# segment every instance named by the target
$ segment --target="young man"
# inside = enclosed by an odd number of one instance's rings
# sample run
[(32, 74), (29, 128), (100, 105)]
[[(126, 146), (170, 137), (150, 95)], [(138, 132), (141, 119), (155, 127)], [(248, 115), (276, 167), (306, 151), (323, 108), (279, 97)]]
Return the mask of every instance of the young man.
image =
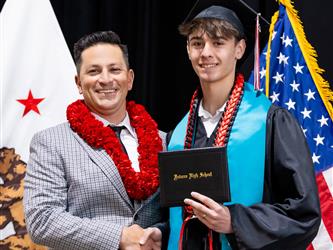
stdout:
[(244, 82), (243, 76), (236, 73), (236, 62), (243, 57), (246, 46), (243, 25), (232, 10), (219, 6), (211, 6), (201, 12), (191, 20), (181, 25), (179, 29), (181, 34), (187, 37), (187, 52), (193, 68), (200, 81), (200, 86), (193, 96), (189, 112), (177, 126), (171, 136), (168, 148), (170, 150), (206, 147), (211, 146), (226, 146), (231, 196), (231, 202), (223, 204), (194, 191), (185, 202), (187, 209), (176, 207), (170, 209), (170, 228), (169, 249), (177, 249), (180, 243), (183, 249), (242, 249), (305, 249), (315, 236), (320, 224), (320, 209), (312, 162), (304, 136), (295, 119), (287, 111), (272, 105), (264, 95), (253, 91), (253, 87)]
[[(159, 131), (155, 122), (141, 105), (126, 101), (127, 92), (132, 89), (134, 75), (133, 70), (129, 68), (127, 49), (120, 41), (118, 35), (111, 31), (93, 33), (80, 39), (74, 46), (74, 57), (77, 68), (76, 84), (84, 99), (76, 101), (68, 106), (67, 113), (68, 122), (56, 126), (37, 133), (32, 140), (30, 158), (25, 179), (25, 187), (24, 200), (27, 228), (34, 241), (52, 248), (60, 249), (161, 249), (162, 235), (167, 234), (168, 230), (159, 205), (157, 153), (163, 149), (165, 136)], [(120, 138), (117, 137), (117, 130), (116, 126), (124, 128), (118, 130)]]

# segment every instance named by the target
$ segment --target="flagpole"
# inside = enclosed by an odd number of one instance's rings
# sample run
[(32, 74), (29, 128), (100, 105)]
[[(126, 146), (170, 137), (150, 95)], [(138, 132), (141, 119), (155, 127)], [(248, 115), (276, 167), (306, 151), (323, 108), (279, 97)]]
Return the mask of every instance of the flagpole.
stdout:
[(242, 0), (238, 0), (241, 4), (247, 8), (257, 16), (259, 15), (259, 18), (263, 20), (266, 24), (270, 25), (270, 23), (262, 16), (250, 6), (245, 2)]

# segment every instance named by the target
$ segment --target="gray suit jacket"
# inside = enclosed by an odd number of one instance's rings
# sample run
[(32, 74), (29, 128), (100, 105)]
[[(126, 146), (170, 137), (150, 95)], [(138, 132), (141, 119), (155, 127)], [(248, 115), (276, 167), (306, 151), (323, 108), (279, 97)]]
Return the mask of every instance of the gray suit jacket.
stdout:
[[(118, 249), (122, 230), (124, 226), (137, 224), (144, 228), (157, 225), (162, 231), (165, 225), (162, 211), (159, 206), (159, 191), (145, 201), (132, 203), (127, 194), (117, 169), (112, 160), (103, 149), (96, 150), (91, 147), (69, 127), (68, 122), (37, 133), (32, 139), (30, 151), (30, 157), (25, 178), (24, 205), (27, 229), (34, 242), (56, 249)], [(165, 134), (160, 132), (161, 137), (165, 146)]]

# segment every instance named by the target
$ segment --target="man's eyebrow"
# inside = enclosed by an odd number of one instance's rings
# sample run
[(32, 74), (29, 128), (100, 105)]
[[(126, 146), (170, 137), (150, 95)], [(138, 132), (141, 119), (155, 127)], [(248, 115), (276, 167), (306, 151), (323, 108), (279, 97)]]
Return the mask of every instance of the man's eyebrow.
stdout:
[(87, 67), (99, 67), (99, 65), (97, 64), (88, 64)]
[[(91, 63), (93, 64), (88, 64), (87, 67), (101, 67), (101, 65), (97, 63)], [(107, 65), (105, 65), (109, 67), (112, 66), (116, 66), (119, 64), (114, 62), (113, 62), (111, 63), (110, 63)]]

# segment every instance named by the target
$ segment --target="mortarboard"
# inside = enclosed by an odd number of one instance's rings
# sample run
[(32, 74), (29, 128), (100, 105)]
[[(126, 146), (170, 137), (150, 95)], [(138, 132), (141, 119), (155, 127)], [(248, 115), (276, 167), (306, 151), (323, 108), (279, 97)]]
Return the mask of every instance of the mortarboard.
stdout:
[[(184, 23), (190, 22), (193, 19), (201, 17), (206, 18), (210, 17), (225, 20), (232, 24), (242, 33), (242, 30), (246, 38), (247, 48), (243, 58), (239, 61), (238, 66), (247, 78), (253, 68), (254, 45), (255, 43), (256, 17), (259, 12), (249, 5), (250, 0), (197, 0), (187, 15), (183, 22)], [(260, 15), (260, 21), (261, 31), (259, 41), (260, 39), (260, 44), (265, 44), (268, 39), (269, 32), (269, 22), (265, 18)]]
[(192, 19), (205, 18), (214, 18), (227, 21), (228, 22), (234, 26), (241, 34), (241, 36), (245, 36), (244, 32), (244, 28), (241, 22), (236, 14), (233, 10), (217, 5), (211, 5), (211, 6), (203, 10)]

